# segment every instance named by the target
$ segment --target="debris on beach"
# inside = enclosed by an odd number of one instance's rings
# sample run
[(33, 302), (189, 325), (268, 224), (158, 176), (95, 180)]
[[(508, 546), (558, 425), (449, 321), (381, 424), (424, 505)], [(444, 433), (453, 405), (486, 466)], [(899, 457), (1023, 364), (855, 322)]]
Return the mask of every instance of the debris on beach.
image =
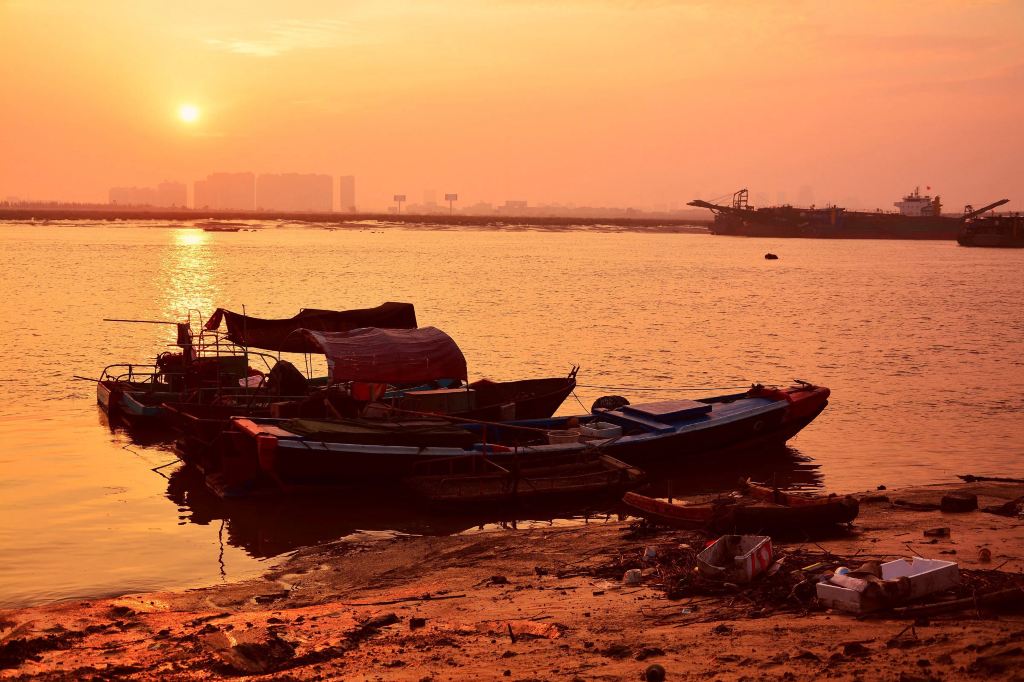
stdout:
[[(683, 601), (681, 610), (650, 616), (661, 619), (685, 616), (690, 623), (709, 622), (762, 617), (779, 613), (805, 614), (827, 610), (831, 605), (818, 598), (817, 584), (830, 579), (843, 566), (860, 567), (848, 573), (856, 578), (866, 571), (879, 571), (875, 583), (882, 583), (880, 568), (892, 557), (844, 556), (825, 551), (813, 552), (798, 546), (774, 549), (775, 553), (765, 570), (747, 582), (712, 577), (701, 569), (700, 551), (693, 548), (703, 546), (698, 534), (666, 533), (662, 542), (651, 542), (652, 531), (648, 529), (646, 545), (615, 556), (587, 572), (594, 577), (617, 580), (630, 571), (640, 571), (643, 585), (662, 592), (668, 600)], [(872, 615), (878, 617), (910, 617), (923, 611), (952, 612), (977, 606), (988, 610), (1024, 608), (1024, 584), (1019, 575), (995, 569), (960, 569), (958, 582), (935, 582), (936, 589), (899, 592), (892, 581), (891, 596), (878, 602)], [(917, 558), (917, 561), (956, 568), (957, 564)]]

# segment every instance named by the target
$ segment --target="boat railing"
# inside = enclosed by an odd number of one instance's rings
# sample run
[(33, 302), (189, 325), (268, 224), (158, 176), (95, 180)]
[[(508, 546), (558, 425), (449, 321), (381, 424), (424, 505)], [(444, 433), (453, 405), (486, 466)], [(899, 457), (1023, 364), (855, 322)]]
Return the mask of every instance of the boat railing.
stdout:
[(160, 377), (167, 377), (168, 373), (163, 371), (158, 365), (152, 364), (122, 363), (107, 366), (101, 374), (100, 381), (126, 382), (137, 384), (151, 384), (155, 385), (165, 383), (160, 381)]
[(225, 333), (215, 330), (206, 330), (201, 328), (199, 332), (193, 336), (192, 348), (197, 359), (220, 357), (233, 357), (242, 356), (262, 361), (267, 371), (271, 370), (279, 359), (276, 355), (252, 350), (239, 345), (228, 339)]
[[(247, 357), (260, 359), (267, 372), (273, 369), (274, 365), (278, 364), (279, 356), (242, 346), (228, 339), (226, 333), (218, 330), (210, 330), (200, 327), (199, 331), (193, 333), (193, 346), (197, 357), (214, 357), (243, 355)], [(250, 365), (254, 364), (250, 359)]]

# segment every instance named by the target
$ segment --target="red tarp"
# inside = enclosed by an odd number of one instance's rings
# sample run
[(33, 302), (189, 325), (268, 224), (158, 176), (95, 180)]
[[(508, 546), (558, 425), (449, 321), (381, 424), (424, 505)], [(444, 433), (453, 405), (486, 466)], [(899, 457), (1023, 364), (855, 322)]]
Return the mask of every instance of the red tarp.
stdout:
[(414, 305), (409, 303), (387, 302), (375, 308), (339, 311), (304, 309), (292, 318), (282, 319), (260, 319), (218, 308), (205, 325), (206, 330), (215, 330), (219, 328), (223, 319), (227, 323), (227, 338), (238, 345), (261, 349), (289, 352), (318, 353), (320, 349), (306, 337), (296, 332), (301, 329), (331, 332), (344, 332), (363, 327), (414, 329), (417, 325)]
[(443, 378), (467, 379), (467, 365), (463, 353), (448, 335), (434, 327), (404, 330), (369, 328), (345, 332), (322, 332), (303, 329), (300, 333), (327, 356), (331, 380), (336, 381), (347, 381), (401, 384), (415, 384)]

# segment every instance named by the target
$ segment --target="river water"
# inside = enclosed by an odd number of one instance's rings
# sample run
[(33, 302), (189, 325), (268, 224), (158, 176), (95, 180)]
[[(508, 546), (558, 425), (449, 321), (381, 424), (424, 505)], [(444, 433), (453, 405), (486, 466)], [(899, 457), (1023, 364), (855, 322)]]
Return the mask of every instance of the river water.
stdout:
[[(600, 395), (617, 393), (636, 400), (714, 395), (755, 381), (786, 383), (796, 376), (832, 388), (830, 407), (781, 455), (724, 466), (701, 462), (672, 481), (677, 492), (727, 488), (740, 474), (842, 492), (948, 480), (959, 474), (1024, 476), (1024, 250), (968, 249), (944, 242), (777, 240), (587, 229), (557, 231), (414, 228), (376, 225), (334, 230), (265, 225), (258, 231), (218, 233), (158, 224), (0, 224), (0, 289), (6, 298), (0, 390), (0, 606), (216, 583), (256, 574), (280, 554), (314, 543), (401, 533), (444, 533), (545, 523), (549, 520), (436, 517), (396, 499), (220, 502), (177, 462), (168, 441), (137, 442), (108, 424), (96, 406), (94, 384), (72, 376), (96, 377), (107, 363), (147, 362), (174, 342), (172, 326), (102, 322), (103, 318), (178, 320), (194, 309), (208, 316), (218, 305), (262, 317), (289, 317), (302, 307), (341, 309), (375, 306), (387, 300), (415, 302), (420, 324), (444, 328), (464, 349), (472, 378), (508, 379), (559, 375), (580, 364), (578, 398), (588, 407)], [(571, 396), (562, 413), (582, 410)], [(780, 261), (764, 261), (767, 250), (779, 254)]]

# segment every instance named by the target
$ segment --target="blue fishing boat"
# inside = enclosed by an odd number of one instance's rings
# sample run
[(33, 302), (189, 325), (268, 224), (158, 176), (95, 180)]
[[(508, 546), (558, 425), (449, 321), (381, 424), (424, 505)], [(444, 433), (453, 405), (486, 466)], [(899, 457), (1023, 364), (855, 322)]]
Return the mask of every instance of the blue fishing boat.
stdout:
[(801, 382), (789, 388), (754, 386), (748, 392), (691, 400), (683, 399), (594, 409), (587, 415), (495, 423), (465, 422), (441, 419), (412, 421), (397, 414), (392, 421), (232, 418), (230, 444), (220, 462), (222, 479), (235, 486), (248, 486), (259, 477), (287, 491), (309, 486), (356, 484), (369, 481), (397, 481), (431, 460), (483, 455), (504, 466), (523, 459), (546, 459), (594, 449), (631, 465), (651, 469), (684, 465), (698, 457), (719, 456), (754, 447), (781, 445), (816, 418), (827, 405), (830, 390)]

